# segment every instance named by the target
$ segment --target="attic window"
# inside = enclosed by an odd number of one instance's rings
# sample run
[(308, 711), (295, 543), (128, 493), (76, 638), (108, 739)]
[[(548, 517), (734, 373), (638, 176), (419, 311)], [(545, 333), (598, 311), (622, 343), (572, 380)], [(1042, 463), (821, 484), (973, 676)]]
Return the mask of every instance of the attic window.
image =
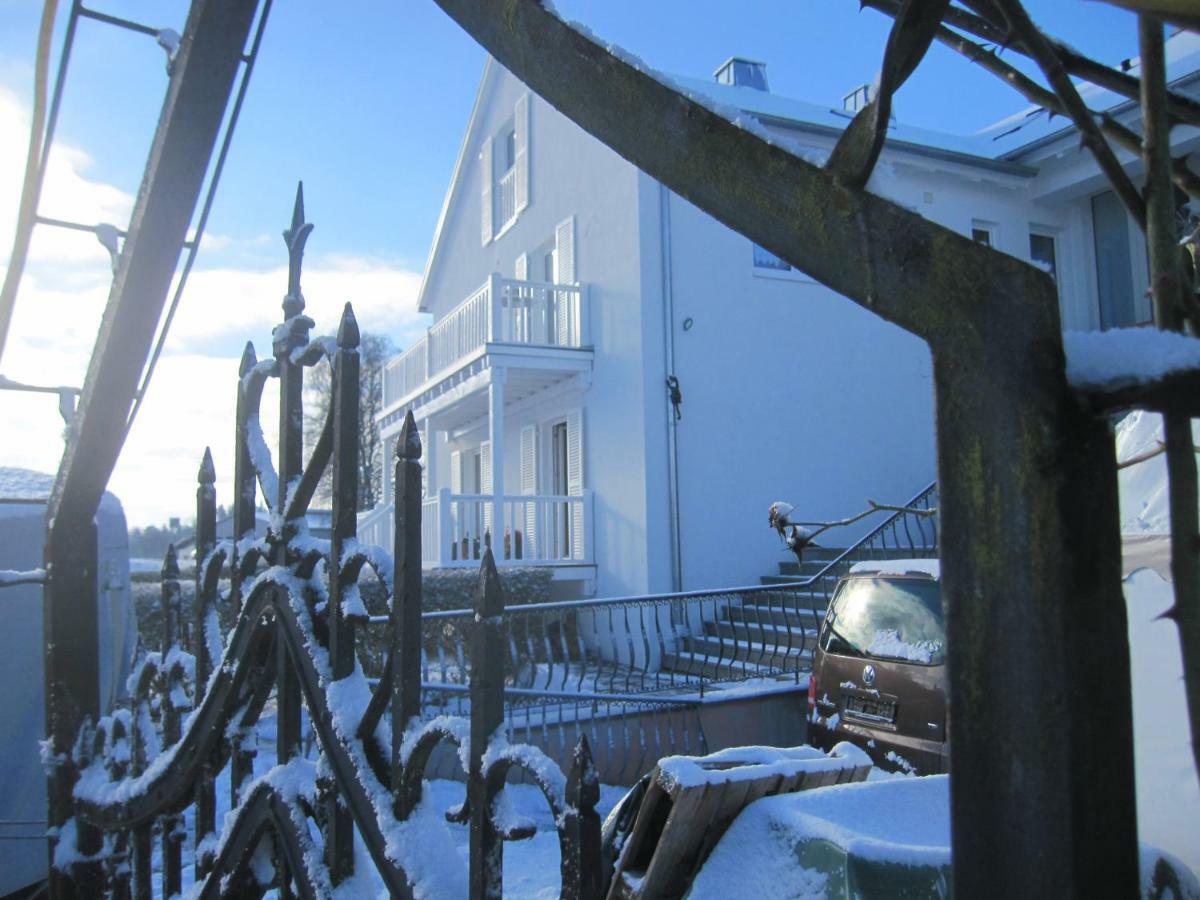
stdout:
[(736, 57), (730, 57), (713, 73), (717, 83), (734, 86), (747, 87), (764, 92), (769, 91), (765, 70), (765, 63)]
[(483, 141), (480, 151), (482, 194), (481, 202), (482, 212), (482, 242), (485, 246), (509, 228), (529, 203), (529, 94), (524, 94), (516, 101), (513, 116)]

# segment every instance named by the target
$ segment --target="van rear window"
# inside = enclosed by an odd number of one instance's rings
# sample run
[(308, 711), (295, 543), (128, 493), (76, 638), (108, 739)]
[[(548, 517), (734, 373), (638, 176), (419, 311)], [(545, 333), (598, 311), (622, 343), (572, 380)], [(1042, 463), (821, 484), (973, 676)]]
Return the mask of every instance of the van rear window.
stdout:
[(941, 665), (944, 661), (945, 636), (938, 582), (920, 579), (854, 578), (845, 582), (834, 599), (821, 636), (821, 646), (825, 651), (835, 654), (897, 660), (927, 665)]

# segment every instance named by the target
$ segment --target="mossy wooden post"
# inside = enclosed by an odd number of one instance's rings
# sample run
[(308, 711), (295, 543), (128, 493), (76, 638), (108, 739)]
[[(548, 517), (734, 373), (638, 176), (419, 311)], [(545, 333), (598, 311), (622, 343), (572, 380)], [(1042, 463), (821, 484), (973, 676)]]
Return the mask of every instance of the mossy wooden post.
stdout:
[[(293, 358), (293, 352), (306, 346), (313, 320), (302, 313), (305, 307), (300, 281), (304, 246), (313, 226), (305, 222), (302, 185), (297, 190), (291, 225), (283, 234), (289, 254), (289, 277), (288, 292), (283, 301), (284, 323), (274, 329), (273, 350), (278, 367), (280, 412), (279, 435), (278, 493), (275, 510), (283, 518), (282, 533), (276, 536), (275, 564), (283, 566), (289, 565), (289, 545), (298, 531), (296, 523), (287, 520), (289, 493), (303, 472), (303, 366)], [(301, 737), (301, 707), (300, 682), (283, 640), (279, 640), (277, 654), (277, 761), (282, 765), (300, 753)]]
[[(216, 606), (219, 587), (219, 568), (210, 579), (205, 562), (216, 549), (216, 511), (215, 470), (210, 449), (206, 447), (198, 473), (197, 504), (195, 531), (196, 568), (192, 638), (197, 696), (203, 691), (215, 664), (220, 661), (211, 658), (209, 645), (210, 627), (216, 627)], [(216, 806), (214, 772), (207, 762), (196, 786), (195, 835), (195, 874), (197, 881), (203, 878), (211, 864), (211, 852), (202, 852), (205, 840), (216, 833)]]
[(410, 410), (406, 414), (396, 446), (393, 545), (393, 576), (394, 594), (391, 612), (390, 637), (391, 684), (387, 686), (392, 696), (392, 750), (391, 763), (392, 783), (395, 788), (394, 813), (401, 820), (407, 817), (419, 799), (419, 792), (412, 796), (403, 792), (401, 745), (405, 729), (419, 716), (421, 700), (422, 570), (421, 518), (422, 510), (420, 457), (422, 450), (419, 431)]
[(587, 736), (582, 734), (574, 749), (572, 766), (568, 774), (565, 798), (567, 811), (562, 826), (565, 830), (566, 844), (561, 861), (562, 900), (599, 900), (601, 889), (601, 864), (600, 855), (601, 841), (600, 820), (596, 810), (600, 795), (599, 776), (595, 768)]
[[(164, 749), (172, 747), (181, 739), (180, 710), (175, 706), (170, 657), (178, 645), (181, 628), (182, 605), (179, 578), (180, 573), (174, 544), (169, 544), (161, 573), (162, 634), (161, 655), (161, 677), (160, 690)], [(162, 896), (180, 894), (182, 882), (182, 842), (183, 817), (177, 814), (170, 814), (161, 818), (162, 842)]]
[[(337, 350), (332, 361), (332, 410), (333, 418), (332, 485), (332, 533), (328, 566), (330, 598), (329, 620), (330, 660), (333, 681), (338, 681), (352, 675), (355, 669), (355, 620), (361, 617), (359, 609), (347, 610), (345, 593), (358, 586), (342, 582), (342, 560), (346, 546), (355, 542), (357, 531), (360, 372), (359, 331), (351, 306), (346, 303), (337, 335)], [(338, 884), (353, 873), (354, 827), (349, 811), (338, 799), (336, 790), (328, 801), (326, 812), (326, 861), (333, 884)]]
[(481, 4), (465, 0), (436, 1), (506, 69), (573, 121), (675, 193), (831, 289), (929, 342), (934, 360), (943, 575), (950, 680), (951, 814), (955, 892), (967, 897), (1134, 895), (1139, 890), (1128, 648), (1120, 572), (1115, 459), (1106, 421), (1088, 409), (1067, 381), (1056, 288), (1048, 275), (1011, 256), (993, 251), (868, 191), (851, 180), (796, 156), (677, 92), (568, 25), (538, 0)]
[[(235, 447), (233, 515), (233, 546), (230, 556), (231, 590), (230, 601), (235, 611), (240, 612), (244, 600), (243, 587), (247, 576), (253, 573), (246, 571), (242, 551), (254, 538), (256, 533), (256, 513), (257, 479), (250, 451), (247, 419), (251, 412), (245, 379), (258, 362), (252, 342), (247, 342), (239, 364), (235, 422)], [(246, 779), (252, 776), (255, 750), (247, 748), (248, 731), (244, 726), (231, 736), (230, 767), (230, 782), (231, 808), (237, 806), (239, 789)]]
[(475, 620), (471, 627), (470, 650), (470, 747), (467, 777), (467, 800), (469, 811), (469, 896), (475, 900), (500, 900), (503, 893), (503, 843), (491, 817), (494, 795), (504, 786), (493, 784), (485, 777), (484, 758), (491, 741), (503, 724), (504, 708), (504, 597), (491, 550), (484, 549), (475, 604)]

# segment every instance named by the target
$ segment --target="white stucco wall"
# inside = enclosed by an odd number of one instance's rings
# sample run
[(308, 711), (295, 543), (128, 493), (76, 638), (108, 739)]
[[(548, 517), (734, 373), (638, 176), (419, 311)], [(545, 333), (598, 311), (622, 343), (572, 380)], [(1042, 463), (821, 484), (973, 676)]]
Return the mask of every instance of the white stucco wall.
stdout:
[[(519, 426), (532, 418), (549, 419), (572, 406), (584, 409), (584, 483), (596, 490), (594, 546), (598, 565), (597, 593), (606, 596), (648, 591), (646, 480), (643, 466), (645, 418), (642, 407), (645, 386), (639, 231), (637, 224), (637, 171), (534, 95), (530, 99), (530, 204), (513, 225), (486, 246), (481, 246), (481, 169), (477, 147), (486, 135), (497, 133), (526, 89), (501, 69), (492, 89), (485, 92), (473, 141), (464, 165), (462, 188), (447, 217), (439, 253), (444, 256), (429, 287), (427, 302), (437, 318), (470, 294), (493, 270), (512, 278), (517, 257), (553, 239), (556, 225), (574, 216), (576, 276), (589, 292), (591, 333), (596, 352), (591, 387), (583, 397), (560, 397), (535, 413), (513, 418), (506, 430), (505, 492), (519, 493)], [(463, 437), (462, 446), (485, 437), (481, 433)], [(448, 461), (448, 445), (438, 459), (444, 466)]]
[(682, 418), (677, 427), (683, 589), (754, 583), (788, 557), (766, 525), (770, 502), (786, 498), (813, 520), (842, 518), (864, 507), (867, 498), (899, 503), (934, 478), (932, 387), (928, 354), (921, 342), (822, 287), (804, 281), (755, 276), (750, 241), (718, 224), (686, 201), (671, 198), (671, 244), (673, 261), (675, 361), (683, 395)]

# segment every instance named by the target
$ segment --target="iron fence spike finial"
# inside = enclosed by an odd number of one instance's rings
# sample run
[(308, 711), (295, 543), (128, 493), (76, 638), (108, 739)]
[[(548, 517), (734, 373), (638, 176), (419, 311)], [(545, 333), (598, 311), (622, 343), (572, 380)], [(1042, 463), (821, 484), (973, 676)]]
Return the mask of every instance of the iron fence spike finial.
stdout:
[(175, 579), (179, 577), (180, 572), (174, 543), (169, 544), (165, 554), (161, 574), (162, 579)]
[(305, 221), (303, 194), (302, 180), (298, 185), (290, 227), (282, 233), (289, 253), (289, 273), (288, 292), (283, 303), (285, 318), (289, 319), (300, 314), (304, 309), (305, 305), (300, 285), (300, 280), (304, 247), (313, 225)]
[(411, 410), (406, 412), (405, 418), (396, 447), (396, 454), (399, 458), (409, 460), (420, 460), (422, 453), (422, 447), (420, 435)]
[(360, 331), (350, 302), (346, 302), (344, 308), (337, 335), (337, 343), (340, 348), (347, 349), (356, 349), (360, 343)]
[(247, 341), (243, 351), (239, 366), (239, 377), (245, 377), (257, 363), (257, 356), (252, 342)]
[(200, 484), (210, 485), (215, 483), (216, 478), (214, 465), (210, 447), (206, 447), (198, 473), (197, 479)]
[(504, 611), (504, 600), (503, 591), (491, 548), (486, 546), (481, 559), (480, 574), (480, 605), (477, 613), (485, 618), (502, 615)]

